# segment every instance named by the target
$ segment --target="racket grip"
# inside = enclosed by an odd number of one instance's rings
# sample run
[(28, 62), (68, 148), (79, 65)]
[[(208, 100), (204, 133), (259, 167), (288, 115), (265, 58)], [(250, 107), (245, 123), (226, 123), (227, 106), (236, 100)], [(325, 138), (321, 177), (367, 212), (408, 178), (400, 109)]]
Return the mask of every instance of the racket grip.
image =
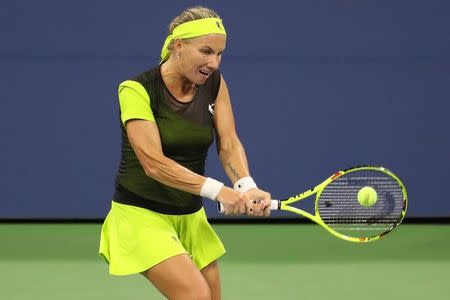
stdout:
[(279, 200), (272, 199), (271, 201), (270, 210), (279, 210), (281, 207), (281, 201)]
[[(272, 199), (271, 201), (270, 210), (279, 210), (281, 205), (281, 204), (280, 200), (278, 200)], [(218, 202), (218, 210), (220, 213), (224, 213), (225, 211), (225, 210), (221, 202)]]

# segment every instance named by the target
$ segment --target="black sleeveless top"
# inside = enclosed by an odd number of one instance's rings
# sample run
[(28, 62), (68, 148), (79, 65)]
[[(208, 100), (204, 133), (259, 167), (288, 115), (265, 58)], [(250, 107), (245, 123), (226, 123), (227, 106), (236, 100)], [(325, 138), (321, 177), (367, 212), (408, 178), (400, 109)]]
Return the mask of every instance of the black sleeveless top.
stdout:
[[(203, 85), (198, 86), (193, 100), (187, 103), (180, 102), (173, 97), (164, 83), (158, 66), (132, 79), (142, 85), (150, 97), (150, 107), (159, 130), (164, 155), (172, 159), (178, 163), (196, 173), (203, 175), (208, 150), (214, 139), (213, 114), (214, 105), (220, 86), (220, 71), (213, 72)], [(116, 177), (115, 191), (113, 199), (116, 202), (145, 208), (162, 214), (188, 214), (198, 211), (202, 206), (202, 200), (200, 196), (169, 187), (147, 176), (139, 162), (130, 144), (124, 125), (122, 123), (122, 151), (120, 165)]]

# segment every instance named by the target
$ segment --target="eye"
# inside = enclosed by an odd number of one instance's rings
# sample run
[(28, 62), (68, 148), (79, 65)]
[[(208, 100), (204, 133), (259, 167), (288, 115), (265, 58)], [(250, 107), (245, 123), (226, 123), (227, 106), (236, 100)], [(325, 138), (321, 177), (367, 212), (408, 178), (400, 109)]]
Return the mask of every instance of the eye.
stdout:
[(212, 53), (211, 49), (202, 49), (199, 51), (203, 54), (208, 55)]

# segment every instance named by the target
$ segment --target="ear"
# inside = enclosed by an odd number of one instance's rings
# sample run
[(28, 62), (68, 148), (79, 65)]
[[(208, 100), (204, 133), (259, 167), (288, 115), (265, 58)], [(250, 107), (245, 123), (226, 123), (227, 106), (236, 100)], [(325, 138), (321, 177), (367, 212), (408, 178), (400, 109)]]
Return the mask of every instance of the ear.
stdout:
[(174, 39), (173, 45), (173, 49), (177, 52), (181, 51), (183, 47), (183, 41), (182, 43), (181, 39), (176, 39), (175, 41)]

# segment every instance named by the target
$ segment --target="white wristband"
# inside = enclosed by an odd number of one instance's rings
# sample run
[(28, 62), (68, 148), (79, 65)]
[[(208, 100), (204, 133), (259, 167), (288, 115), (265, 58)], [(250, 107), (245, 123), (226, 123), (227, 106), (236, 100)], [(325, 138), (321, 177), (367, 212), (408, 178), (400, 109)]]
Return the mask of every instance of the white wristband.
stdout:
[(202, 187), (200, 192), (200, 196), (205, 197), (206, 197), (212, 200), (216, 200), (217, 196), (224, 185), (223, 183), (208, 177), (204, 183)]
[(234, 190), (235, 190), (242, 193), (248, 191), (248, 190), (253, 188), (257, 188), (257, 186), (252, 177), (247, 176), (249, 177), (244, 177), (239, 179), (239, 180), (234, 183)]

